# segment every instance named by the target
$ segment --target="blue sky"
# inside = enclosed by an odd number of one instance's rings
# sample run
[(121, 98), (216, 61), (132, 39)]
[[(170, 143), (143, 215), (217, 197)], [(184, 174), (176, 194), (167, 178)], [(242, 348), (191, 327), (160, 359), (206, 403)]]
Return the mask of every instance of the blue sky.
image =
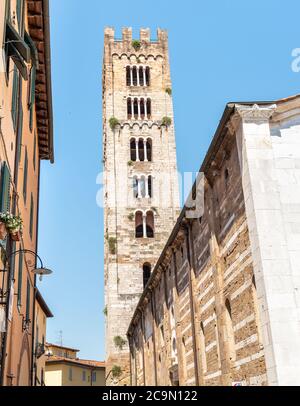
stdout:
[(139, 27), (151, 27), (152, 37), (156, 37), (156, 27), (168, 28), (175, 117), (178, 166), (180, 171), (195, 171), (199, 168), (227, 101), (269, 100), (285, 97), (300, 92), (300, 73), (294, 73), (291, 68), (292, 50), (300, 47), (299, 2), (290, 0), (282, 1), (271, 0), (244, 2), (239, 0), (206, 2), (186, 0), (182, 2), (152, 0), (148, 2), (127, 0), (108, 2), (97, 0), (50, 0), (51, 15), (52, 71), (54, 113), (55, 165), (42, 162), (40, 215), (39, 252), (47, 266), (54, 270), (54, 274), (44, 279), (39, 286), (55, 316), (48, 324), (48, 340), (54, 342), (59, 341), (59, 331), (63, 330), (63, 344), (81, 349), (80, 357), (100, 359), (104, 358), (103, 277), (103, 214), (96, 204), (96, 194), (99, 187), (96, 183), (96, 176), (101, 170), (102, 149), (101, 94), (101, 82), (103, 31), (105, 26), (115, 26), (117, 37), (121, 37), (121, 26), (133, 26), (134, 37), (138, 37)]

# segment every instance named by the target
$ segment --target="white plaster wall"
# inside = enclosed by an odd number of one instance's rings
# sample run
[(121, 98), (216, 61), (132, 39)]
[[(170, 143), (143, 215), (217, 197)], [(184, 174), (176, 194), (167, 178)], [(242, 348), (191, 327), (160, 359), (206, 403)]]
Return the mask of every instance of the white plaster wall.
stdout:
[[(257, 289), (262, 324), (264, 348), (267, 368), (268, 385), (300, 385), (300, 329), (299, 314), (300, 296), (299, 292), (300, 284), (300, 142), (300, 119), (273, 125), (270, 132), (270, 122), (264, 106), (260, 113), (256, 111), (251, 117), (242, 107), (240, 112), (241, 120), (237, 133), (237, 139), (240, 163), (242, 171), (243, 187)], [(272, 108), (268, 113), (272, 114)]]

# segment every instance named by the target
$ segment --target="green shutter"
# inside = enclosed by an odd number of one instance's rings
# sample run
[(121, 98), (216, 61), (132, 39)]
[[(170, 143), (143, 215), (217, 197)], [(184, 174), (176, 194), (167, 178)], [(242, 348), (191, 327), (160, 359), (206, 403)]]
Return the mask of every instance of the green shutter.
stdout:
[(30, 227), (29, 232), (30, 230), (30, 236), (32, 240), (33, 235), (33, 231), (34, 215), (34, 207), (33, 196), (31, 192), (31, 196), (30, 213)]
[(31, 132), (33, 128), (33, 119), (35, 96), (36, 75), (36, 67), (33, 65), (31, 69), (30, 80), (30, 91), (29, 100), (30, 116), (30, 120), (29, 124), (30, 130)]
[(17, 4), (16, 8), (17, 16), (19, 31), (22, 35), (23, 27), (23, 0), (17, 0)]
[(23, 254), (21, 251), (19, 254), (19, 259), (18, 276), (18, 287), (17, 298), (17, 302), (18, 306), (21, 306), (22, 302), (22, 281), (23, 263)]
[(33, 165), (35, 171), (36, 168), (36, 132), (34, 132), (34, 143), (33, 158)]
[(26, 303), (26, 320), (27, 322), (30, 318), (30, 282), (28, 278), (27, 280), (27, 286)]
[(6, 22), (8, 20), (10, 20), (10, 4), (11, 0), (6, 0), (5, 9), (5, 18)]
[(17, 143), (17, 159), (19, 163), (21, 159), (21, 150), (22, 142), (23, 124), (23, 111), (22, 106), (20, 106), (19, 119), (18, 126)]
[(14, 67), (13, 81), (12, 96), (12, 102), (11, 111), (14, 129), (16, 132), (17, 123), (18, 111), (19, 91), (19, 77), (18, 72), (16, 67)]
[(5, 161), (2, 166), (1, 173), (1, 181), (0, 202), (0, 210), (1, 212), (5, 212), (9, 211), (10, 205), (10, 175), (8, 167)]
[(28, 169), (28, 161), (27, 146), (25, 152), (24, 166), (24, 170), (23, 185), (23, 193), (24, 201), (26, 204), (27, 191), (27, 187)]

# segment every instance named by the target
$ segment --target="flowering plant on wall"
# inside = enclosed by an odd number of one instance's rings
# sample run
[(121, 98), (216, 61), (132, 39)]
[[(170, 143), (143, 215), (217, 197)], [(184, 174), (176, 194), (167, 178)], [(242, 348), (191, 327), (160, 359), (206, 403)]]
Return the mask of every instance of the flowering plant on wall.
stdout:
[[(11, 214), (12, 213), (7, 212), (5, 213), (0, 213), (0, 221), (1, 225), (0, 230), (0, 239), (4, 239), (6, 237), (6, 231), (7, 230), (10, 234), (12, 239), (15, 241), (19, 241), (20, 239), (20, 235), (22, 231), (22, 228), (23, 222), (20, 216)], [(4, 238), (1, 238), (1, 236), (4, 237)], [(5, 231), (4, 228), (5, 227), (6, 230)]]

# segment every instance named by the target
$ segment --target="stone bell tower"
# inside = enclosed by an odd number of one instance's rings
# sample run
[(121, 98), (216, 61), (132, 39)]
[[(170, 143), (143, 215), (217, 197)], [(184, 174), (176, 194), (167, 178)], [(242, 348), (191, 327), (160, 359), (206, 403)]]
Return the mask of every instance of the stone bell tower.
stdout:
[(105, 195), (104, 199), (105, 267), (105, 292), (107, 384), (129, 385), (129, 349), (126, 337), (126, 333), (137, 304), (153, 268), (167, 240), (179, 214), (179, 198), (172, 99), (167, 32), (161, 29), (157, 30), (157, 40), (150, 40), (150, 29), (140, 29), (140, 39), (133, 41), (131, 28), (124, 28), (121, 40), (115, 39), (113, 28), (106, 28), (104, 43), (103, 78), (103, 150)]

